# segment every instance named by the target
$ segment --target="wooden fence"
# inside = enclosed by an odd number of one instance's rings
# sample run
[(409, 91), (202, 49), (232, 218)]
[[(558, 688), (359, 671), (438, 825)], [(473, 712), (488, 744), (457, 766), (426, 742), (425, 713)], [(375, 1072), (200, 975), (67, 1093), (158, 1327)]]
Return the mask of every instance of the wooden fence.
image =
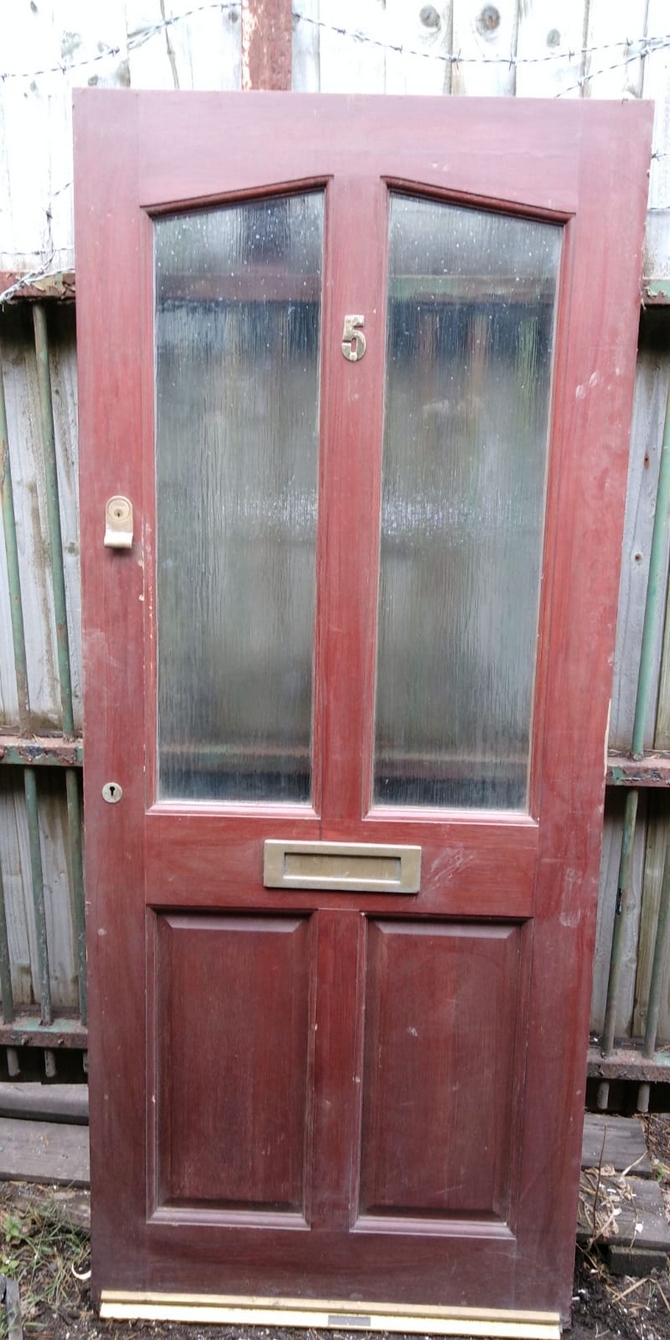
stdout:
[[(110, 0), (104, 8), (45, 0), (37, 13), (26, 4), (0, 20), (0, 165), (8, 203), (0, 222), (0, 358), (1, 362), (0, 437), (11, 470), (2, 469), (4, 543), (0, 543), (0, 979), (3, 1015), (0, 1052), (11, 1073), (72, 1074), (85, 1048), (85, 989), (78, 770), (82, 760), (77, 502), (76, 375), (69, 101), (72, 85), (91, 83), (137, 87), (236, 88), (250, 83), (244, 19), (260, 0), (231, 3)], [(595, 1041), (589, 1064), (604, 1106), (608, 1082), (624, 1073), (642, 1084), (640, 1103), (648, 1100), (646, 1083), (663, 1079), (670, 1040), (670, 972), (666, 961), (652, 971), (670, 825), (670, 634), (667, 530), (658, 560), (661, 595), (644, 651), (650, 680), (641, 760), (630, 760), (670, 370), (670, 24), (663, 0), (503, 0), (496, 4), (454, 2), (411, 6), (403, 0), (298, 0), (293, 9), (292, 64), (294, 90), (409, 94), (655, 98), (657, 109), (635, 403), (611, 722), (609, 766), (592, 1016)], [(644, 1059), (630, 1044), (646, 1033), (651, 982), (659, 999), (654, 1055)], [(621, 858), (630, 790), (637, 795), (636, 823), (622, 890)], [(615, 922), (617, 954), (614, 995), (610, 967)], [(608, 1059), (601, 1056), (607, 1022), (614, 1039)]]

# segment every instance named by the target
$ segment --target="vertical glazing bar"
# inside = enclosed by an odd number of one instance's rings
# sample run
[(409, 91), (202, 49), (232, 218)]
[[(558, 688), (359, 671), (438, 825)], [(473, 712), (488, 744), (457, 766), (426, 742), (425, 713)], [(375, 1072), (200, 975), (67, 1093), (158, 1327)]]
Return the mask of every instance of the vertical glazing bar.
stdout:
[(68, 822), (73, 902), (73, 911), (78, 977), (79, 1005), (80, 1018), (83, 1024), (87, 1022), (87, 997), (85, 919), (81, 808), (78, 776), (75, 769), (66, 769), (66, 779)]
[(29, 730), (29, 700), (25, 635), (21, 595), (17, 538), (12, 483), (3, 377), (0, 367), (0, 489), (4, 538), (6, 549), (14, 657), (18, 699), (20, 729), (23, 734)]
[(2, 1018), (5, 1023), (11, 1023), (14, 1019), (14, 1005), (11, 974), (4, 889), (1, 868), (0, 871), (0, 989), (2, 1008)]
[(24, 781), (28, 826), (32, 890), (37, 944), (40, 1005), (40, 1016), (42, 1024), (50, 1024), (52, 1020), (52, 1012), (44, 892), (44, 884), (40, 843), (35, 768), (27, 767), (24, 771)]
[(43, 305), (35, 304), (33, 308), (33, 319), (45, 468), (47, 509), (56, 625), (58, 664), (61, 695), (63, 733), (66, 737), (74, 735), (74, 725), (68, 630), (59, 500), (57, 465), (46, 317)]

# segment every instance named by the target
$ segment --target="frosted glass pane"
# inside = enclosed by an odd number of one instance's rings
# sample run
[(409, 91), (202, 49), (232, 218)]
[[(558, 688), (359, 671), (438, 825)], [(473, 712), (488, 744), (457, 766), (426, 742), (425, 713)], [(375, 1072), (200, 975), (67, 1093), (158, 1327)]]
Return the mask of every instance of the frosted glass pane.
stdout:
[(318, 192), (160, 218), (155, 221), (158, 692), (159, 794), (164, 798), (307, 801), (311, 792), (312, 651), (314, 623), (323, 193)]
[(555, 298), (562, 230), (553, 225), (395, 195), (391, 197), (376, 713), (375, 799), (377, 803), (525, 809), (538, 618)]

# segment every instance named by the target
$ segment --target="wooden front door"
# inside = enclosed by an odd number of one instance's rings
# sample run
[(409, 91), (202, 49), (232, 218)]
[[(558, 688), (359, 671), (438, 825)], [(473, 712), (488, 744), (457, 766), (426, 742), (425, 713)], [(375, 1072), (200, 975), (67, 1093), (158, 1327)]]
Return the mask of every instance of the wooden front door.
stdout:
[(76, 95), (77, 257), (86, 669), (86, 793), (90, 971), (94, 1287), (110, 1310), (215, 1298), (327, 1300), (326, 1314), (374, 1325), (374, 1303), (442, 1310), (466, 1330), (477, 1309), (541, 1310), (540, 1328), (569, 1306), (613, 630), (635, 348), (650, 111), (645, 105), (270, 95), (83, 93)]

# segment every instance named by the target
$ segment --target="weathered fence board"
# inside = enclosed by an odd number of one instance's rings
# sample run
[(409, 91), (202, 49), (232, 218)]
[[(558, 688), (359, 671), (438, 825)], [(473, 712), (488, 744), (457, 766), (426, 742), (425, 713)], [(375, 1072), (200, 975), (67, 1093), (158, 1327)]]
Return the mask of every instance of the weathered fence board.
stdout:
[[(363, 91), (377, 93), (385, 92), (385, 54), (386, 26), (383, 0), (368, 0), (364, 10), (357, 0), (339, 0), (336, 4), (329, 0), (320, 5), (319, 18), (321, 23), (319, 52), (320, 68), (320, 91), (352, 93)], [(361, 40), (355, 35), (362, 31), (372, 40)]]
[[(666, 0), (436, 0), (433, 5), (395, 0), (295, 0), (293, 7), (293, 89), (300, 91), (563, 97), (649, 97), (656, 105), (645, 272), (652, 293), (670, 291), (670, 11)], [(0, 270), (45, 272), (74, 268), (72, 213), (71, 92), (74, 85), (231, 89), (242, 87), (241, 5), (233, 0), (111, 0), (103, 7), (79, 0), (27, 2), (0, 10)], [(34, 346), (30, 310), (0, 308), (0, 343), (9, 425), (32, 714), (35, 728), (58, 731), (62, 724)], [(666, 311), (643, 321), (638, 368), (611, 722), (611, 744), (624, 751), (630, 746), (663, 420), (670, 375), (670, 314)], [(76, 446), (76, 373), (73, 311), (55, 306), (49, 316), (50, 354), (76, 728), (81, 729)], [(617, 1029), (623, 1035), (643, 1029), (670, 801), (663, 795), (640, 807), (635, 846), (635, 874)], [(24, 791), (19, 770), (0, 768), (0, 859), (6, 895), (16, 1004), (27, 1004), (39, 994)], [(38, 800), (53, 1004), (75, 1007), (77, 995), (64, 779), (39, 777)], [(607, 807), (594, 988), (593, 1028), (602, 1026), (621, 839), (623, 798), (611, 794)], [(0, 541), (0, 727), (15, 733), (18, 717), (5, 553)], [(661, 681), (647, 721), (646, 746), (670, 750), (670, 624), (656, 636), (654, 676)], [(662, 1039), (670, 1039), (670, 1003), (663, 1001)]]
[[(599, 898), (591, 1014), (591, 1030), (599, 1034), (602, 1030), (604, 1022), (620, 858), (625, 797), (620, 791), (607, 796), (603, 834)], [(635, 1001), (635, 987), (637, 971), (637, 955), (646, 836), (646, 796), (641, 796), (635, 836), (631, 893), (627, 909), (622, 960), (621, 985), (617, 1004), (616, 1029), (618, 1036), (629, 1036)]]
[[(234, 3), (205, 7), (190, 3), (170, 3), (163, 5), (160, 0), (131, 0), (124, 5), (128, 43), (128, 83), (135, 88), (176, 88), (239, 89), (241, 85), (241, 40), (240, 6)], [(166, 27), (163, 18), (177, 20)]]
[[(71, 899), (72, 884), (69, 863), (64, 779), (59, 770), (42, 769), (38, 778), (38, 805), (52, 1002), (55, 1007), (75, 1008), (77, 1004), (77, 979)], [(21, 769), (0, 768), (0, 832), (2, 836), (2, 870), (12, 968), (12, 984), (15, 1007), (31, 1006), (39, 997), (38, 958), (32, 897), (30, 854), (26, 810)]]
[[(348, 92), (620, 97), (643, 95), (656, 101), (655, 157), (651, 177), (650, 274), (668, 273), (670, 202), (670, 54), (662, 42), (670, 27), (666, 0), (591, 0), (500, 0), (492, 6), (481, 0), (444, 0), (432, 5), (391, 0), (295, 0), (293, 86), (298, 91)], [(27, 4), (5, 8), (0, 17), (0, 121), (0, 187), (6, 205), (0, 213), (0, 270), (67, 269), (73, 266), (70, 90), (80, 84), (144, 88), (241, 88), (241, 5), (232, 0), (110, 0), (103, 8), (80, 0), (44, 0), (37, 9)], [(640, 44), (645, 37), (656, 40), (642, 60)]]
[[(60, 730), (62, 723), (56, 651), (54, 606), (45, 494), (45, 458), (41, 433), (32, 319), (30, 308), (6, 308), (0, 315), (0, 348), (7, 408), (10, 459), (17, 527), (22, 603), (27, 646), (31, 720), (34, 731)], [(78, 539), (76, 407), (76, 355), (73, 313), (67, 310), (55, 310), (50, 317), (52, 390), (54, 409), (61, 521), (76, 725), (81, 729), (81, 656)], [(18, 712), (11, 633), (9, 619), (3, 626), (6, 631), (0, 642), (0, 722), (4, 731), (18, 730)], [(0, 544), (0, 586), (3, 602), (8, 610), (8, 585), (5, 546)]]
[(565, 96), (576, 97), (581, 93), (580, 82), (583, 71), (583, 57), (585, 10), (582, 0), (567, 0), (559, 7), (550, 0), (535, 0), (530, 4), (521, 6), (519, 21), (517, 46), (516, 95), (527, 97)]
[[(659, 45), (644, 59), (643, 96), (654, 101), (655, 109), (652, 162), (650, 176), (649, 213), (647, 227), (645, 273), (650, 276), (670, 279), (670, 44), (668, 38), (670, 23), (667, 0), (649, 0), (647, 19), (647, 36), (659, 38)], [(667, 44), (660, 45), (664, 34)]]
[(514, 59), (516, 55), (518, 14), (517, 5), (482, 5), (480, 0), (454, 0), (453, 25), (453, 50), (459, 57), (452, 74), (452, 93), (462, 95), (491, 96), (510, 96), (514, 94), (516, 77)]
[[(657, 330), (643, 323), (635, 393), (619, 602), (610, 730), (610, 745), (625, 752), (631, 741), (644, 617), (644, 605), (646, 593), (663, 427), (670, 374), (670, 359), (659, 341)], [(656, 697), (654, 693), (645, 730), (645, 747), (653, 746)], [(663, 630), (659, 627), (654, 646), (654, 684), (658, 681)]]
[(453, 16), (451, 3), (443, 3), (431, 6), (407, 5), (406, 0), (387, 0), (386, 9), (389, 31), (393, 45), (403, 49), (386, 51), (386, 72), (385, 91), (391, 94), (412, 94), (439, 95), (451, 92), (452, 66), (447, 59), (453, 48)]
[(294, 6), (293, 47), (293, 89), (297, 92), (320, 92), (320, 51), (319, 0), (295, 0)]
[(638, 44), (633, 40), (645, 34), (647, 0), (590, 0), (585, 34), (584, 95), (595, 98), (611, 98), (640, 97), (642, 93), (643, 65)]
[[(642, 894), (638, 945), (637, 950), (637, 975), (635, 989), (635, 1007), (631, 1029), (626, 1031), (638, 1037), (643, 1036), (645, 1031), (649, 993), (662, 881), (667, 845), (670, 838), (670, 798), (664, 794), (649, 794), (649, 819), (642, 887)], [(670, 1037), (670, 1003), (666, 986), (659, 1022), (660, 1035), (664, 1038)]]

